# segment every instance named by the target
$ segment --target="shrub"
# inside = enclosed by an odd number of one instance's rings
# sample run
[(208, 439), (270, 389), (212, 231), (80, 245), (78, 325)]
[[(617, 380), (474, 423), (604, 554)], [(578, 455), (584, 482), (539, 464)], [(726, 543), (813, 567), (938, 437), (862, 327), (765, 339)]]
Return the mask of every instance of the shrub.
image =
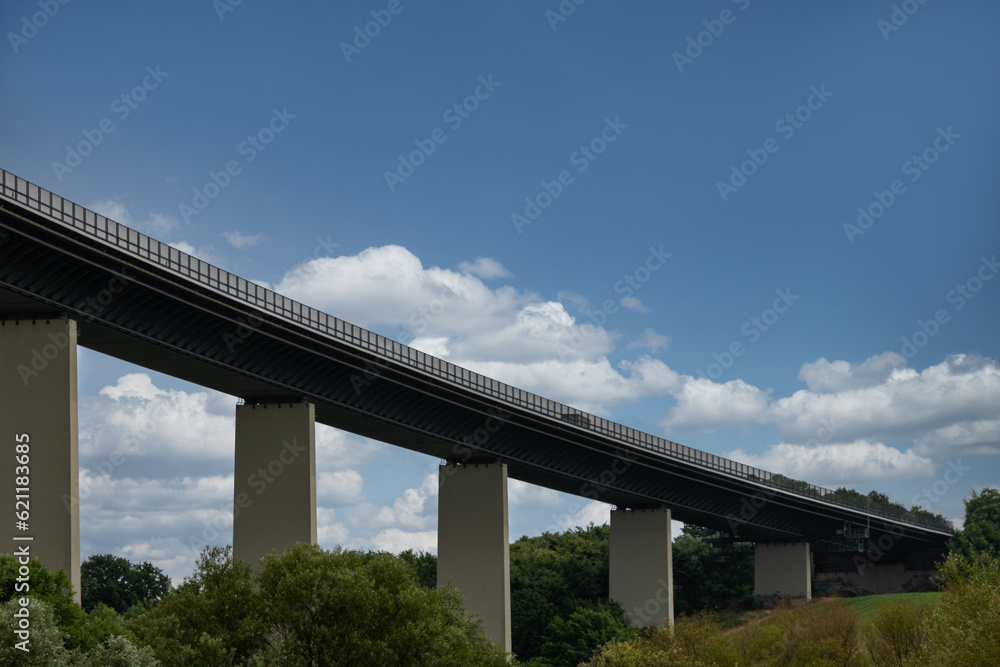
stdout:
[(1000, 557), (986, 553), (976, 553), (968, 558), (952, 554), (939, 569), (947, 585), (938, 607), (931, 620), (926, 652), (921, 654), (916, 664), (937, 665), (946, 664), (959, 667), (995, 664), (1000, 651), (1000, 563)]
[(870, 656), (876, 667), (903, 667), (922, 649), (926, 639), (930, 614), (927, 606), (910, 604), (899, 599), (876, 610), (871, 618), (871, 626), (867, 634), (867, 646)]

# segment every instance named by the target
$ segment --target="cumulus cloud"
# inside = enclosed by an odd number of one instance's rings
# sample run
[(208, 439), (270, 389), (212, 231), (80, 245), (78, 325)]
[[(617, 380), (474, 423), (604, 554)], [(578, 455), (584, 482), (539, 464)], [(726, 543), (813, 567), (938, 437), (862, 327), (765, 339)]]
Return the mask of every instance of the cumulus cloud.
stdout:
[[(426, 268), (413, 253), (398, 245), (365, 249), (356, 255), (318, 258), (294, 267), (274, 286), (278, 291), (366, 327), (398, 327), (412, 334), (411, 346), (495, 378), (585, 409), (605, 410), (616, 402), (648, 396), (664, 382), (652, 380), (648, 361), (617, 369), (606, 357), (615, 349), (617, 333), (571, 316), (561, 301), (550, 301), (508, 286), (488, 287), (481, 278), (506, 275), (498, 261), (486, 258), (461, 263), (459, 272), (434, 267)], [(640, 342), (651, 349), (661, 349), (666, 339), (650, 331)], [(661, 370), (675, 375), (661, 363)]]
[(741, 380), (733, 380), (718, 384), (706, 378), (694, 378), (685, 375), (685, 379), (676, 395), (677, 405), (669, 410), (665, 419), (659, 425), (668, 432), (714, 431), (726, 427), (744, 428), (752, 422), (763, 423), (768, 406), (769, 392), (763, 391)]
[(893, 371), (906, 366), (906, 359), (896, 352), (887, 352), (871, 357), (858, 365), (842, 360), (830, 362), (823, 358), (811, 363), (806, 363), (801, 368), (797, 378), (806, 382), (810, 391), (819, 394), (837, 393), (879, 385), (888, 380)]
[[(950, 456), (963, 446), (971, 444), (982, 451), (1000, 455), (1000, 441), (989, 423), (997, 419), (997, 407), (1000, 403), (1000, 368), (995, 361), (975, 355), (955, 355), (920, 372), (905, 368), (892, 369), (881, 383), (830, 393), (820, 393), (804, 390), (773, 402), (768, 411), (767, 420), (775, 424), (784, 441), (801, 442), (813, 436), (822, 425), (821, 420), (826, 419), (837, 423), (837, 438), (844, 441), (859, 439), (921, 440), (921, 451), (926, 454), (933, 445), (939, 455)], [(849, 378), (840, 384), (851, 385)]]
[(724, 455), (728, 458), (769, 471), (783, 474), (796, 479), (804, 479), (819, 485), (839, 486), (844, 485), (851, 486), (860, 482), (927, 477), (933, 476), (935, 468), (932, 459), (918, 455), (912, 448), (904, 451), (888, 446), (881, 442), (857, 441), (848, 443), (835, 443), (812, 446), (782, 443), (771, 447), (763, 454), (755, 455), (739, 449)]

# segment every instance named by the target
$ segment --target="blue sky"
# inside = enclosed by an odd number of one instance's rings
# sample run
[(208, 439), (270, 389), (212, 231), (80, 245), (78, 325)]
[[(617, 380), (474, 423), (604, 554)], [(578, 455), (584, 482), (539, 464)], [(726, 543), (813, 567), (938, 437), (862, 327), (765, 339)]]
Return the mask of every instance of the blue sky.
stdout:
[[(231, 3), (16, 2), (2, 6), (0, 166), (165, 241), (345, 319), (505, 381), (686, 444), (831, 487), (879, 488), (906, 505), (919, 504), (961, 523), (963, 497), (1000, 479), (1000, 280), (998, 227), (1000, 7), (985, 1), (770, 3), (749, 0), (690, 3), (511, 2)], [(93, 490), (82, 502), (82, 551), (152, 560), (176, 577), (191, 572), (198, 541), (229, 542), (225, 505), (231, 504), (233, 399), (83, 351), (80, 371), (81, 475)], [(320, 542), (362, 548), (435, 549), (437, 460), (320, 428)], [(512, 483), (511, 537), (607, 519), (607, 506)], [(149, 445), (104, 477), (96, 467), (136, 428)]]

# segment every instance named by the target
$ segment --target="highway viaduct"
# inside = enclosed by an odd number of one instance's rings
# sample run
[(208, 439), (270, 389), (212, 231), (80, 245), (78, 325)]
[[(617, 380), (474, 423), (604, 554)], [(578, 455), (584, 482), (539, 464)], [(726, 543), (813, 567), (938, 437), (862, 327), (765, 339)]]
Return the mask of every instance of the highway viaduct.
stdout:
[[(511, 649), (507, 498), (507, 477), (611, 504), (610, 594), (637, 623), (673, 622), (670, 519), (718, 529), (726, 538), (755, 543), (755, 593), (810, 597), (816, 575), (841, 573), (874, 593), (898, 589), (913, 573), (928, 571), (950, 537), (951, 527), (886, 506), (874, 506), (645, 433), (488, 378), (333, 317), (227, 272), (0, 170), (0, 438), (4, 443), (0, 472), (0, 498), (31, 495), (27, 530), (11, 519), (2, 530), (11, 551), (26, 547), (48, 567), (66, 569), (79, 596), (79, 519), (76, 379), (76, 352), (78, 345), (236, 397), (233, 552), (254, 565), (265, 553), (316, 540), (315, 422), (441, 458), (438, 530), (439, 585), (453, 581), (494, 642)], [(281, 474), (259, 495), (248, 478), (280, 460)], [(26, 475), (15, 455), (28, 456)]]

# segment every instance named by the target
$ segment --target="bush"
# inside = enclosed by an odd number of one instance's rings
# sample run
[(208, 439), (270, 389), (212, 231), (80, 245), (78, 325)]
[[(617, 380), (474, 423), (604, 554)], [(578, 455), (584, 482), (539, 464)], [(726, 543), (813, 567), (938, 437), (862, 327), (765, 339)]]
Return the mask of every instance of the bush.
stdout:
[(56, 621), (52, 605), (40, 599), (32, 599), (28, 606), (30, 623), (30, 639), (26, 646), (28, 652), (15, 647), (20, 640), (15, 633), (18, 628), (18, 619), (14, 614), (21, 608), (17, 599), (10, 599), (0, 609), (0, 663), (6, 667), (27, 667), (31, 666), (48, 667), (64, 667), (69, 665), (70, 654), (64, 646), (63, 635)]
[(938, 607), (931, 620), (928, 641), (928, 650), (920, 655), (915, 664), (967, 667), (995, 664), (1000, 650), (1000, 560), (998, 556), (980, 552), (967, 557), (951, 554), (939, 570), (945, 581), (946, 587)]
[(890, 666), (899, 667), (908, 664), (924, 645), (928, 629), (929, 607), (911, 604), (899, 599), (876, 610), (872, 617), (866, 643), (871, 658), (876, 667)]

